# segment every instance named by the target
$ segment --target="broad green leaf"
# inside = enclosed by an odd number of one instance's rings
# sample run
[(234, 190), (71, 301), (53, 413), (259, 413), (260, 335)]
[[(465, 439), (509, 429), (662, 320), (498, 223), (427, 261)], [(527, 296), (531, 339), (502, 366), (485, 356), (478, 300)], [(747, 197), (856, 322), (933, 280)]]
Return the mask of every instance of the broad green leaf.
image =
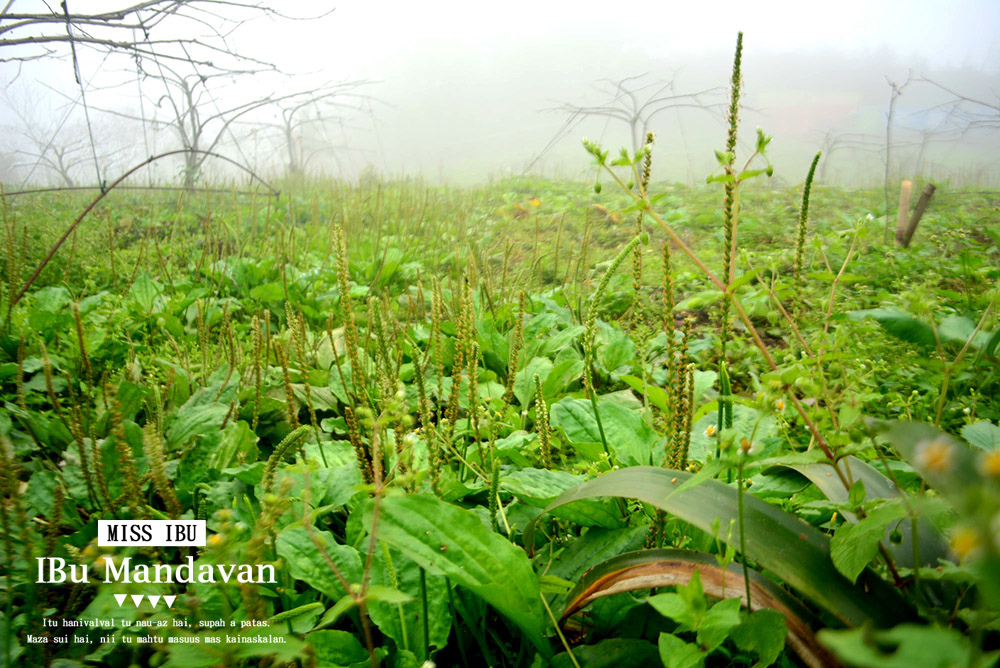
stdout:
[(643, 396), (654, 406), (662, 411), (667, 411), (668, 396), (666, 391), (658, 386), (648, 382), (644, 382), (641, 378), (631, 375), (623, 375), (619, 377), (623, 381), (639, 395)]
[(362, 567), (361, 556), (353, 547), (337, 544), (330, 532), (312, 529), (311, 533), (319, 543), (319, 547), (310, 536), (310, 532), (301, 526), (292, 526), (279, 533), (276, 542), (276, 549), (278, 556), (284, 559), (292, 576), (337, 601), (348, 593), (329, 566), (332, 561), (349, 584), (360, 583), (362, 578)]
[(904, 311), (880, 308), (854, 311), (849, 314), (852, 319), (859, 320), (870, 317), (876, 320), (887, 332), (900, 339), (912, 343), (929, 346), (934, 346), (936, 342), (933, 328), (928, 324), (921, 321), (911, 314)]
[(183, 407), (169, 424), (165, 434), (168, 448), (172, 450), (189, 446), (194, 437), (217, 431), (230, 410), (228, 405), (220, 403)]
[(122, 380), (118, 385), (116, 392), (116, 397), (119, 403), (119, 408), (121, 416), (125, 419), (134, 420), (141, 409), (146, 398), (146, 391), (141, 387), (130, 382)]
[(147, 316), (152, 315), (155, 311), (155, 304), (156, 298), (162, 290), (162, 286), (152, 279), (149, 273), (144, 271), (139, 273), (132, 285), (129, 292), (133, 303), (136, 305), (141, 313)]
[(477, 321), (478, 338), (481, 352), (485, 361), (485, 367), (497, 373), (505, 373), (509, 355), (507, 336), (496, 329), (492, 323), (482, 320)]
[(752, 668), (764, 668), (773, 664), (784, 649), (787, 631), (785, 618), (776, 610), (763, 609), (751, 613), (739, 625), (732, 629), (730, 635), (738, 647), (744, 651), (753, 651), (761, 658)]
[(718, 602), (712, 606), (704, 617), (699, 623), (697, 629), (698, 644), (709, 650), (713, 650), (723, 643), (732, 628), (740, 623), (740, 598), (730, 598)]
[(667, 633), (661, 633), (658, 640), (659, 657), (666, 668), (696, 668), (703, 666), (708, 652), (703, 651), (697, 644), (688, 643), (674, 635)]
[[(793, 515), (746, 494), (744, 498), (744, 515), (746, 556), (773, 573), (791, 587), (847, 624), (858, 625), (869, 622), (879, 626), (889, 626), (913, 614), (906, 603), (892, 587), (870, 572), (863, 572), (859, 584), (853, 585), (837, 571), (829, 556), (829, 540), (826, 535)], [(676, 516), (707, 532), (712, 532), (715, 523), (725, 526), (738, 521), (736, 489), (715, 480), (707, 480), (692, 488), (676, 492), (692, 475), (686, 472), (643, 466), (609, 472), (564, 493), (548, 507), (547, 511), (583, 498), (614, 496), (639, 499)], [(536, 518), (525, 528), (525, 544), (532, 545)]]
[(647, 529), (642, 526), (617, 529), (589, 528), (580, 536), (576, 538), (554, 559), (548, 563), (547, 573), (575, 582), (587, 571), (599, 563), (626, 552), (637, 550), (642, 546)]
[(657, 646), (647, 641), (633, 638), (608, 638), (591, 645), (581, 645), (573, 648), (573, 653), (576, 663), (565, 653), (560, 654), (553, 659), (552, 664), (553, 668), (573, 668), (578, 664), (582, 668), (649, 668), (657, 665), (659, 658)]
[(848, 505), (852, 508), (857, 508), (862, 505), (866, 497), (866, 492), (864, 482), (863, 480), (858, 479), (851, 485), (848, 496)]
[(673, 593), (661, 593), (647, 599), (647, 603), (652, 607), (660, 614), (671, 619), (677, 623), (685, 627), (685, 630), (691, 630), (695, 624), (695, 618), (690, 608), (679, 594)]
[[(976, 323), (969, 318), (952, 314), (943, 319), (938, 325), (938, 334), (942, 342), (947, 342), (963, 344), (970, 339), (975, 333)], [(977, 349), (980, 346), (974, 345)]]
[(879, 506), (865, 517), (856, 523), (846, 522), (838, 527), (831, 540), (831, 557), (838, 570), (853, 583), (861, 572), (875, 557), (878, 552), (879, 543), (885, 534), (888, 526), (892, 523), (898, 523), (906, 514), (906, 507), (897, 499)]
[(674, 306), (674, 311), (693, 310), (697, 310), (702, 309), (722, 299), (725, 294), (717, 289), (712, 289), (699, 292), (682, 301)]
[(1000, 449), (1000, 427), (993, 424), (988, 421), (978, 421), (978, 422), (964, 426), (961, 431), (962, 437), (972, 445), (988, 452), (995, 450)]
[(975, 668), (995, 667), (999, 652), (980, 653), (975, 663), (969, 663), (974, 651), (970, 643), (958, 630), (924, 625), (902, 624), (891, 629), (878, 631), (866, 628), (841, 631), (826, 629), (819, 632), (820, 640), (833, 650), (839, 660), (850, 666), (863, 666), (867, 668), (940, 668), (944, 666), (959, 666)]
[[(769, 439), (778, 433), (778, 426), (774, 418), (752, 407), (736, 404), (733, 408), (733, 428), (737, 444), (742, 437), (750, 438), (755, 443), (770, 445)], [(707, 462), (710, 455), (714, 456), (717, 445), (716, 436), (707, 434), (709, 425), (717, 429), (718, 419), (717, 411), (711, 411), (692, 425), (688, 459), (700, 462)], [(774, 449), (772, 443), (762, 455), (768, 454)]]
[[(377, 600), (368, 600), (367, 607), (372, 620), (384, 634), (392, 638), (399, 647), (412, 649), (417, 655), (427, 655), (423, 646), (423, 627), (420, 582), (421, 570), (419, 565), (396, 548), (387, 546), (383, 549), (376, 550), (371, 572), (371, 584), (391, 588), (393, 579), (385, 555), (388, 550), (392, 572), (400, 591), (409, 595), (411, 600), (397, 605)], [(452, 624), (448, 601), (448, 582), (443, 576), (425, 575), (426, 593), (428, 606), (429, 638), (431, 647), (440, 648), (446, 644)]]
[(296, 383), (291, 385), (295, 398), (303, 405), (307, 405), (311, 400), (313, 409), (318, 412), (321, 411), (334, 411), (338, 410), (337, 397), (330, 388), (322, 386), (310, 386), (308, 396), (305, 385)]
[(838, 276), (832, 272), (811, 272), (806, 274), (809, 278), (829, 282), (837, 281), (838, 283), (846, 285), (871, 280), (862, 275), (849, 273), (845, 273)]
[(283, 302), (285, 299), (285, 292), (280, 283), (273, 282), (260, 285), (253, 288), (250, 292), (250, 297), (266, 302)]
[[(545, 469), (525, 468), (500, 477), (500, 487), (525, 502), (536, 507), (543, 508), (560, 494), (583, 481), (583, 477), (564, 471), (557, 471)], [(616, 528), (621, 525), (621, 512), (607, 501), (590, 499), (581, 502), (580, 508), (567, 507), (554, 511), (557, 517), (568, 520), (583, 526), (599, 526), (607, 528)]]
[(745, 272), (737, 277), (729, 287), (729, 292), (734, 292), (744, 285), (748, 283), (758, 276), (764, 269), (761, 267)]
[(251, 462), (257, 459), (258, 451), (256, 445), (258, 438), (256, 434), (251, 431), (250, 426), (243, 420), (229, 424), (223, 434), (219, 447), (212, 453), (209, 463), (210, 468), (216, 471), (220, 471), (229, 467), (238, 461), (244, 461)]
[(583, 367), (583, 361), (578, 359), (565, 359), (555, 364), (548, 374), (545, 378), (543, 384), (543, 394), (548, 400), (564, 393), (573, 381), (582, 377)]
[(316, 668), (339, 668), (351, 666), (366, 666), (371, 664), (368, 652), (354, 634), (345, 631), (333, 630), (321, 630), (312, 632), (306, 635), (305, 639), (312, 647), (316, 662)]
[(304, 509), (301, 505), (301, 500), (304, 496), (307, 478), (309, 483), (309, 503), (316, 511), (330, 512), (346, 504), (358, 492), (358, 488), (362, 483), (362, 478), (356, 461), (345, 465), (339, 465), (328, 468), (316, 468), (319, 463), (311, 465), (300, 461), (279, 466), (276, 472), (273, 487), (284, 491), (293, 504), (294, 511), (300, 518)]
[(635, 345), (630, 336), (625, 332), (621, 332), (597, 350), (597, 359), (609, 372), (613, 372), (620, 367), (630, 362), (635, 356)]
[[(550, 655), (551, 649), (543, 634), (545, 623), (538, 582), (530, 563), (524, 551), (488, 529), (478, 515), (430, 496), (410, 494), (388, 496), (380, 501), (377, 529), (379, 539), (397, 548), (432, 574), (443, 575), (466, 588), (488, 603), (518, 626), (543, 654)], [(370, 503), (366, 508), (364, 522), (371, 527), (374, 507)]]
[(575, 325), (559, 331), (548, 337), (539, 351), (544, 355), (551, 355), (561, 350), (572, 343), (583, 333), (584, 329), (583, 325)]
[(583, 477), (564, 471), (554, 471), (545, 469), (525, 468), (503, 476), (501, 482), (501, 488), (528, 502), (544, 507), (550, 501), (566, 490), (578, 484), (583, 481)]
[(32, 312), (41, 312), (53, 314), (60, 311), (70, 303), (70, 293), (65, 287), (57, 286), (49, 286), (32, 293)]
[(529, 447), (533, 443), (537, 441), (537, 434), (527, 432), (520, 430), (512, 433), (508, 436), (496, 441), (495, 446), (497, 455), (513, 462), (519, 466), (529, 467), (531, 465), (525, 454), (529, 451)]
[(515, 376), (513, 393), (522, 407), (528, 407), (533, 400), (535, 391), (534, 376), (536, 373), (541, 378), (545, 378), (549, 373), (553, 367), (552, 361), (544, 357), (536, 357), (529, 362), (526, 367), (517, 372)]
[(708, 370), (704, 371), (696, 370), (694, 373), (694, 389), (692, 395), (695, 403), (699, 402), (713, 387), (718, 377), (718, 372), (713, 370)]
[[(605, 436), (617, 463), (624, 467), (651, 463), (652, 450), (659, 437), (644, 421), (640, 413), (610, 401), (598, 399), (598, 407)], [(590, 401), (566, 397), (552, 406), (550, 410), (550, 421), (552, 425), (563, 429), (571, 443), (601, 443), (600, 431)]]
[[(848, 456), (838, 461), (836, 465), (846, 479), (863, 483), (866, 494), (864, 500), (900, 498), (901, 492), (891, 480), (868, 464), (854, 456)], [(812, 482), (831, 501), (840, 505), (849, 503), (848, 493), (830, 462), (824, 461), (812, 463), (791, 463), (779, 462), (774, 468), (792, 469)], [(936, 567), (941, 559), (954, 560), (946, 540), (939, 529), (924, 517), (918, 523), (919, 552), (923, 565)], [(913, 567), (913, 531), (911, 521), (907, 519), (898, 525), (903, 539), (897, 544), (889, 541), (889, 534), (897, 525), (888, 526), (882, 538), (883, 544), (890, 552), (898, 566)], [(858, 521), (854, 513), (845, 512), (844, 517), (851, 522)], [(855, 507), (860, 504), (852, 503)]]
[[(54, 516), (56, 510), (54, 506), (54, 492), (59, 483), (57, 473), (46, 470), (40, 470), (32, 474), (26, 488), (22, 491), (23, 499), (27, 501), (36, 514), (50, 518)], [(61, 507), (58, 512), (61, 516)]]
[(329, 384), (329, 388), (333, 395), (342, 403), (346, 405), (351, 405), (352, 401), (350, 393), (354, 391), (354, 385), (352, 377), (352, 369), (344, 353), (341, 357), (341, 362), (339, 366), (334, 363), (330, 370)]
[(51, 286), (43, 288), (32, 294), (33, 304), (28, 318), (28, 322), (32, 328), (43, 333), (54, 328), (64, 317), (68, 317), (64, 310), (69, 305), (70, 299), (70, 292), (64, 287)]
[(984, 333), (983, 343), (975, 359), (976, 363), (980, 362), (983, 357), (993, 355), (1000, 344), (1000, 328), (998, 328), (991, 333), (985, 332)]

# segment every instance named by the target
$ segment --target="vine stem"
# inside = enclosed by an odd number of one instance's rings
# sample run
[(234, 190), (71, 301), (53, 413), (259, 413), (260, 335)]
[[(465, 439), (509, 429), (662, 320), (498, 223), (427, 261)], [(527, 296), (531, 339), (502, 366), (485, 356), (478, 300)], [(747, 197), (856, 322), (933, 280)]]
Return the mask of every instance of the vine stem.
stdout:
[[(777, 370), (778, 367), (737, 296), (730, 293), (729, 285), (723, 283), (704, 263), (698, 256), (663, 219), (652, 207), (647, 199), (642, 199), (628, 188), (616, 173), (604, 164), (605, 169), (611, 176), (634, 200), (643, 204), (643, 208), (680, 249), (685, 253), (713, 284), (724, 293), (731, 294), (731, 301), (737, 313), (764, 357), (771, 370)], [(837, 459), (820, 433), (815, 423), (810, 417), (799, 399), (794, 393), (789, 392), (790, 399), (817, 444), (832, 463)], [(840, 470), (835, 466), (839, 478), (846, 489), (850, 488), (849, 482)]]
[(741, 560), (747, 600), (746, 605), (747, 610), (751, 610), (751, 594), (749, 568), (747, 564), (744, 519), (744, 472), (745, 458), (741, 457), (738, 464), (738, 504), (739, 536)]
[(570, 658), (572, 663), (575, 668), (581, 668), (562, 630), (545, 598), (544, 594), (540, 594), (540, 598), (554, 626), (560, 640)]
[[(951, 376), (952, 376), (958, 364), (966, 354), (974, 339), (984, 326), (993, 309), (994, 301), (991, 300), (977, 324), (974, 330), (969, 336), (962, 348), (953, 360), (949, 363), (945, 363), (945, 370), (941, 388), (939, 392), (939, 399), (936, 409), (935, 426), (940, 426), (941, 421), (946, 403), (946, 398)], [(941, 346), (938, 336), (937, 328), (932, 324), (934, 335), (940, 350)]]

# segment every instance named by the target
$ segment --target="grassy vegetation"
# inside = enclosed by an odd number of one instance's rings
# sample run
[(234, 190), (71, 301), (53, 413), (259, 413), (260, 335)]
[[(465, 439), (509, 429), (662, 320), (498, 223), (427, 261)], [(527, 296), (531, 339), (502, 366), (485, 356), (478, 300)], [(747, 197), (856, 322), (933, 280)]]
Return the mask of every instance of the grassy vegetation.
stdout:
[[(111, 193), (76, 231), (15, 306), (19, 288), (87, 201), (63, 194), (12, 197), (5, 202), (0, 364), (3, 603), (0, 654), (8, 665), (309, 665), (466, 666), (741, 665), (994, 666), (1000, 641), (1000, 413), (998, 351), (999, 194), (941, 189), (910, 250), (883, 244), (882, 193), (811, 186), (806, 218), (801, 188), (771, 189), (765, 178), (767, 137), (760, 133), (752, 163), (737, 162), (735, 133), (711, 185), (694, 188), (647, 182), (649, 159), (669, 159), (669, 147), (611, 159), (592, 143), (602, 188), (523, 177), (471, 189), (432, 187), (415, 180), (285, 184), (282, 195)], [(179, 563), (190, 554), (199, 564), (268, 563), (276, 567), (277, 584), (36, 584), (34, 559), (53, 555), (100, 570), (105, 559)], [(212, 538), (205, 548), (98, 548), (98, 519), (205, 518)], [(200, 645), (126, 643), (140, 628), (79, 630), (91, 643), (26, 644), (51, 615), (163, 621), (175, 636), (200, 636)], [(236, 632), (197, 626), (215, 619), (264, 622), (281, 642), (211, 645), (203, 640)], [(171, 609), (118, 607), (112, 594), (178, 594)]]

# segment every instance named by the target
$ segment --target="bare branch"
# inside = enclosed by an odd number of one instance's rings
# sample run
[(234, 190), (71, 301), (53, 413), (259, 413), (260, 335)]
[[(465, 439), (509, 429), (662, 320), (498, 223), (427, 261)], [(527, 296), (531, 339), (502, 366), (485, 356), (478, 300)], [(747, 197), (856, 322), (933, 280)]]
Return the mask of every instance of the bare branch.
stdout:
[[(27, 61), (59, 56), (61, 45), (80, 45), (107, 51), (124, 53), (137, 60), (146, 59), (188, 62), (209, 70), (228, 72), (234, 70), (233, 62), (250, 62), (260, 67), (270, 66), (266, 62), (237, 53), (225, 40), (233, 31), (254, 17), (283, 18), (282, 14), (262, 3), (236, 0), (147, 0), (100, 13), (60, 12), (56, 6), (50, 13), (11, 13), (9, 2), (0, 18), (0, 62)], [(154, 31), (158, 34), (155, 39), (150, 36)]]
[(545, 110), (563, 113), (568, 116), (567, 120), (545, 147), (528, 166), (528, 170), (579, 123), (590, 117), (603, 117), (620, 121), (628, 126), (633, 151), (638, 151), (654, 117), (663, 111), (670, 109), (691, 108), (712, 112), (717, 108), (721, 108), (722, 103), (711, 103), (705, 99), (719, 94), (724, 89), (717, 87), (689, 93), (674, 93), (675, 79), (667, 81), (654, 81), (644, 85), (636, 83), (648, 75), (644, 73), (616, 80), (604, 79), (594, 83), (594, 89), (608, 97), (605, 102), (593, 105), (582, 105), (566, 102)]

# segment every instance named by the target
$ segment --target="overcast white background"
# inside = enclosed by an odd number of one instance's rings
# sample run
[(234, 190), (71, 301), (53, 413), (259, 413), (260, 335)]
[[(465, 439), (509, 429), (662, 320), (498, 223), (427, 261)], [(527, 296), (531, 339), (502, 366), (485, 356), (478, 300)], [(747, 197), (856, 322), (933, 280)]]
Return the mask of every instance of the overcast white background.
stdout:
[[(809, 159), (829, 132), (883, 138), (889, 90), (886, 78), (930, 77), (997, 105), (1000, 100), (1000, 2), (664, 2), (592, 3), (570, 2), (346, 2), (282, 2), (281, 12), (297, 16), (327, 15), (309, 21), (253, 20), (231, 37), (238, 51), (273, 62), (284, 72), (297, 74), (277, 85), (309, 88), (327, 81), (369, 80), (373, 114), (350, 119), (348, 131), (311, 163), (315, 170), (352, 177), (368, 165), (386, 174), (419, 174), (431, 179), (466, 181), (531, 170), (579, 178), (588, 167), (578, 139), (586, 134), (614, 147), (629, 141), (623, 126), (599, 118), (582, 124), (541, 154), (568, 117), (551, 109), (561, 103), (594, 104), (605, 100), (592, 84), (647, 73), (646, 82), (674, 79), (677, 93), (726, 85), (737, 31), (744, 31), (745, 137), (759, 124), (776, 137), (772, 145), (778, 175), (791, 183), (801, 181)], [(720, 123), (701, 111), (664, 112), (655, 126), (659, 139), (658, 176), (696, 183), (713, 165), (712, 151), (724, 141)], [(38, 115), (66, 113), (66, 102), (51, 90), (74, 91), (71, 65), (65, 61), (25, 64), (17, 77), (15, 64), (0, 64), (8, 100), (36, 99)], [(971, 141), (931, 141), (919, 169), (952, 178), (991, 178), (995, 133), (981, 133)], [(134, 111), (139, 106), (129, 89), (101, 92), (102, 83), (123, 76), (90, 52), (80, 60), (92, 105)], [(880, 168), (878, 154), (845, 148), (832, 155), (825, 177), (848, 182), (873, 182)], [(942, 101), (926, 86), (910, 85), (899, 102), (900, 137), (927, 126), (924, 110)], [(258, 140), (235, 139), (241, 154), (264, 170), (280, 171), (274, 148)], [(224, 102), (275, 84), (271, 78), (243, 79), (217, 94)], [(85, 12), (118, 3), (70, 0), (70, 8)], [(901, 147), (899, 171), (916, 170)], [(172, 148), (169, 134), (155, 137), (157, 150)], [(5, 129), (16, 124), (13, 115), (0, 108)], [(93, 124), (115, 125), (98, 113)], [(38, 2), (23, 0), (14, 6), (40, 6)], [(302, 141), (322, 141), (315, 131)]]

